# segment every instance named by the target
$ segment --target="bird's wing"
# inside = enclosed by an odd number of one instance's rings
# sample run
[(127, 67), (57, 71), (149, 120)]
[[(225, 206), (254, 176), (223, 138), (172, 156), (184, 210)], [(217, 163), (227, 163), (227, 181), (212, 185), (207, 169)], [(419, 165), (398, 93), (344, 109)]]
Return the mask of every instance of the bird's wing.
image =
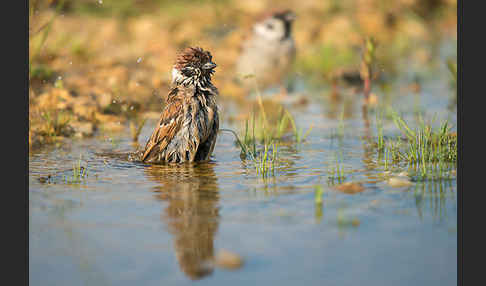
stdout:
[(170, 92), (167, 99), (167, 103), (164, 109), (160, 119), (157, 125), (145, 147), (144, 153), (142, 157), (142, 161), (144, 161), (154, 148), (158, 148), (159, 151), (162, 151), (171, 141), (180, 129), (182, 125), (183, 117), (183, 98), (178, 88), (173, 88)]

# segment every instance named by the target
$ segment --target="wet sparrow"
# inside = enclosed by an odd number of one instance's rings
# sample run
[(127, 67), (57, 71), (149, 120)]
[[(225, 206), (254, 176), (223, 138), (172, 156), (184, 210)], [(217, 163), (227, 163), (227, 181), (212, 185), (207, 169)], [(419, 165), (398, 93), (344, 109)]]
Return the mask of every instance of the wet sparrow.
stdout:
[(172, 70), (172, 88), (168, 95), (167, 102), (157, 125), (140, 156), (141, 161), (152, 163), (205, 161), (209, 159), (215, 145), (219, 124), (218, 108), (216, 104), (217, 89), (211, 82), (211, 77), (216, 66), (210, 53), (198, 47), (190, 47), (181, 52), (178, 56)]
[[(270, 85), (276, 83), (281, 83), (283, 77), (288, 71), (295, 57), (296, 52), (295, 43), (292, 34), (292, 24), (296, 16), (291, 10), (284, 10), (282, 11), (272, 12), (263, 16), (253, 27), (251, 37), (243, 43), (242, 52), (237, 63), (237, 72), (240, 78), (249, 75), (254, 75), (259, 85)], [(243, 79), (243, 83), (254, 82), (254, 80)]]

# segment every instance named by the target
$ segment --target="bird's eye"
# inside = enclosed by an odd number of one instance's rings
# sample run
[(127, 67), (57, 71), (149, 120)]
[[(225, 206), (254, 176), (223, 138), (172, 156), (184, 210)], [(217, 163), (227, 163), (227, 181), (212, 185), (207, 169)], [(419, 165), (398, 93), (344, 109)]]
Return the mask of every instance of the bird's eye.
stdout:
[(270, 30), (273, 30), (274, 28), (273, 24), (268, 23), (267, 25), (266, 23), (266, 27)]

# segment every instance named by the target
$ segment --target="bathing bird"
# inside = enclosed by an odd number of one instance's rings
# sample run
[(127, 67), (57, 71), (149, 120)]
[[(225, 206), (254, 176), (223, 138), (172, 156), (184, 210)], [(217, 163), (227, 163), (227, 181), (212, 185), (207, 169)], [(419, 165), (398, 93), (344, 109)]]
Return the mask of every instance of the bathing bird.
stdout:
[(213, 61), (211, 53), (199, 47), (188, 47), (179, 54), (172, 69), (172, 86), (167, 98), (166, 105), (156, 126), (145, 147), (139, 154), (140, 161), (150, 163), (174, 163), (204, 161), (209, 160), (214, 148), (219, 128), (219, 122), (218, 107), (215, 100), (218, 95), (218, 89), (212, 84), (211, 79), (217, 65)]

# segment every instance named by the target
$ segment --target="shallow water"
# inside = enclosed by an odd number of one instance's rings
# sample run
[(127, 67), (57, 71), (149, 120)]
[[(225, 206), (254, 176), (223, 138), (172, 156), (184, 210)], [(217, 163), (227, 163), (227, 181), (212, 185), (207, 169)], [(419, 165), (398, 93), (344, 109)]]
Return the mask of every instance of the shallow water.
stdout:
[[(288, 108), (305, 131), (312, 122), (314, 127), (304, 143), (280, 146), (280, 156), (286, 163), (276, 169), (276, 175), (262, 179), (251, 165), (242, 161), (232, 135), (224, 132), (219, 134), (212, 162), (174, 167), (147, 165), (125, 161), (126, 154), (134, 149), (128, 126), (123, 133), (102, 134), (90, 139), (72, 139), (58, 148), (48, 147), (29, 156), (29, 273), (31, 285), (183, 285), (195, 280), (204, 285), (248, 285), (258, 283), (321, 285), (412, 285), (455, 285), (457, 280), (457, 195), (456, 180), (416, 182), (410, 187), (393, 188), (384, 181), (384, 169), (363, 138), (376, 136), (375, 113), (369, 113), (370, 126), (368, 130), (361, 114), (359, 95), (346, 94), (343, 101), (334, 104), (327, 96), (329, 87), (300, 87), (296, 96), (307, 96), (309, 104)], [(447, 108), (452, 97), (446, 68), (440, 65), (434, 69), (425, 71), (420, 94), (415, 96), (401, 87), (411, 79), (406, 73), (393, 83), (388, 94), (377, 88), (373, 91), (413, 124), (416, 112), (422, 113), (425, 119), (436, 117), (436, 122), (447, 119), (456, 127), (455, 111)], [(361, 182), (365, 191), (353, 194), (342, 193), (331, 186), (327, 178), (339, 154), (346, 174), (346, 181)], [(223, 248), (241, 256), (245, 260), (242, 268), (232, 271), (212, 267), (209, 262)], [(68, 184), (64, 180), (81, 156), (82, 166), (87, 166), (89, 176), (79, 184)], [(384, 120), (385, 137), (400, 134), (392, 120)], [(220, 103), (223, 117), (239, 108), (229, 100)], [(148, 121), (139, 138), (139, 143), (144, 144), (156, 122)], [(241, 131), (241, 122), (223, 120), (221, 127)], [(323, 189), (322, 204), (315, 204), (315, 185), (321, 185)], [(40, 183), (39, 178), (51, 174), (49, 183)], [(340, 114), (344, 109), (344, 119), (340, 122)]]

